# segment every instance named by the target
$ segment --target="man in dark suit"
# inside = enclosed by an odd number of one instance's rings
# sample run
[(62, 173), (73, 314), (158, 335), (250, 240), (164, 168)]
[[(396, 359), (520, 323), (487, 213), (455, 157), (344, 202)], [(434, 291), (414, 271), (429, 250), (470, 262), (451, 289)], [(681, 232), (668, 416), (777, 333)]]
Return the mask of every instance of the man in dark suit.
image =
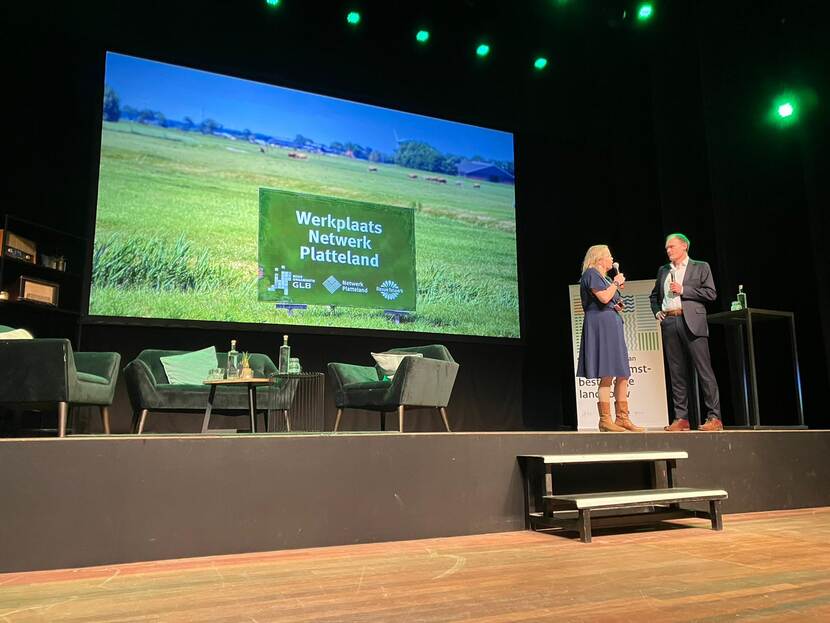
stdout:
[(709, 333), (705, 303), (714, 300), (717, 295), (710, 267), (706, 262), (692, 260), (688, 254), (691, 241), (682, 233), (673, 233), (666, 237), (665, 246), (669, 262), (658, 270), (655, 286), (650, 296), (651, 309), (660, 322), (664, 352), (669, 368), (672, 398), (675, 412), (675, 420), (664, 430), (671, 431), (682, 431), (690, 429), (688, 418), (690, 363), (697, 372), (703, 393), (707, 419), (698, 429), (704, 431), (714, 431), (723, 430), (720, 412), (719, 391), (711, 363), (708, 342)]

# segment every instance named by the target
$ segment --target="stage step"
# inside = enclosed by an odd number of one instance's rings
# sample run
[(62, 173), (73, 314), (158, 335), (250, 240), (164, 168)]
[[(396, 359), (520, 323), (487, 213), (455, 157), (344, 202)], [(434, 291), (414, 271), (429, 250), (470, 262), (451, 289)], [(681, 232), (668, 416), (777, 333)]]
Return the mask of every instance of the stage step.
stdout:
[(686, 459), (689, 454), (685, 451), (636, 451), (634, 452), (617, 452), (582, 454), (523, 455), (519, 455), (520, 458), (540, 460), (545, 464), (571, 464), (651, 461)]
[[(728, 498), (726, 490), (680, 487), (674, 487), (673, 471), (677, 460), (689, 458), (687, 451), (641, 451), (574, 454), (517, 455), (523, 470), (526, 523), (527, 528), (563, 528), (567, 530), (578, 530), (582, 541), (591, 542), (592, 510), (602, 515), (594, 518), (594, 527), (614, 527), (686, 517), (702, 517), (710, 519), (713, 530), (722, 530), (721, 501)], [(665, 477), (667, 488), (660, 488), (567, 494), (555, 494), (553, 466), (581, 464), (604, 464), (625, 462), (645, 462), (650, 464), (652, 484), (659, 482), (657, 464), (665, 461)], [(709, 511), (683, 509), (679, 505), (686, 502), (709, 502)], [(653, 510), (632, 514), (629, 510), (617, 515), (607, 513), (615, 509), (635, 509), (641, 507)]]
[(545, 500), (553, 501), (560, 508), (570, 507), (576, 509), (603, 509), (696, 501), (722, 500), (728, 497), (727, 492), (721, 489), (679, 488), (674, 488), (605, 492), (544, 496)]

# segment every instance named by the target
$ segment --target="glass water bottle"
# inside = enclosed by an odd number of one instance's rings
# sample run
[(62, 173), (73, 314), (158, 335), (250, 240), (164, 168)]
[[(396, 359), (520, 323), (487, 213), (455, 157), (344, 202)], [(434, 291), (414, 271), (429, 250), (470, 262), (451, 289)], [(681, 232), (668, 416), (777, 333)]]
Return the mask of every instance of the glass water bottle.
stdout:
[(283, 343), (279, 350), (279, 357), (278, 368), (280, 374), (287, 374), (289, 371), (290, 347), (288, 344), (288, 335), (283, 335)]
[(231, 346), (229, 352), (227, 353), (226, 374), (226, 379), (231, 379), (238, 378), (241, 372), (240, 361), (240, 355), (236, 348), (236, 340), (231, 340)]
[(738, 289), (737, 299), (740, 305), (740, 309), (747, 309), (747, 294), (743, 290), (743, 285), (739, 285), (739, 291)]

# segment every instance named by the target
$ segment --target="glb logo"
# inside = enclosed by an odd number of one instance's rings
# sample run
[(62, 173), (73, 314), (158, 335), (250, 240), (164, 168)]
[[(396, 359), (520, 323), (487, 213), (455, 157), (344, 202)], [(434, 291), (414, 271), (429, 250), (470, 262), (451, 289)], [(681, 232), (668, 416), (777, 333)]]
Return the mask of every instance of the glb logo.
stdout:
[(281, 290), (284, 296), (288, 296), (289, 285), (294, 288), (301, 289), (311, 289), (317, 280), (310, 278), (306, 278), (301, 275), (294, 274), (291, 270), (286, 270), (285, 265), (274, 269), (274, 280), (272, 285), (268, 287), (268, 291), (276, 291)]

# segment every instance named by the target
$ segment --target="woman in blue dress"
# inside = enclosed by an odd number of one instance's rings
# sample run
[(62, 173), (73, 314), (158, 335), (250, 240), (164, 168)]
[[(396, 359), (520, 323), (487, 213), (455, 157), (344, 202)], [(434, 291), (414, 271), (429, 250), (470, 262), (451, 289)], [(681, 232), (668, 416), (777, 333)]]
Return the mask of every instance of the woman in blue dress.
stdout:
[[(623, 321), (621, 316), (623, 301), (619, 291), (624, 287), (625, 279), (624, 274), (617, 272), (612, 281), (607, 275), (613, 264), (613, 258), (607, 245), (594, 245), (588, 249), (582, 267), (582, 276), (580, 282), (580, 294), (584, 315), (577, 371), (577, 376), (589, 379), (599, 379), (598, 406), (600, 431), (617, 432), (631, 431), (640, 432), (645, 429), (636, 426), (630, 419), (627, 400), (628, 380), (630, 373), (628, 353), (624, 338)], [(611, 421), (610, 396), (612, 381), (614, 385), (616, 420)]]

